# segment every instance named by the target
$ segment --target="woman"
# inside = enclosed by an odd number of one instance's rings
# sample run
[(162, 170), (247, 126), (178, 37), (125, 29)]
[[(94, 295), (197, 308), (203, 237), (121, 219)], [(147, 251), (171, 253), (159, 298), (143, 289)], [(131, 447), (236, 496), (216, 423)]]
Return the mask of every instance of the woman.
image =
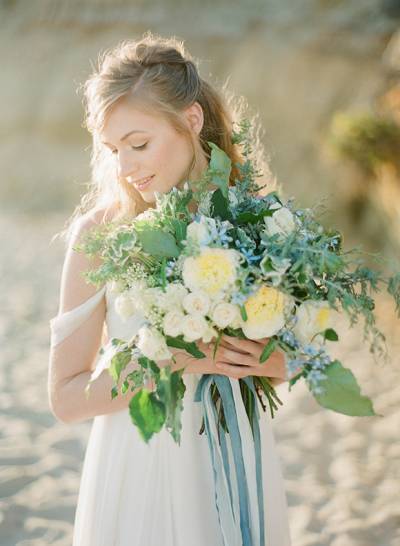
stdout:
[[(155, 204), (155, 191), (166, 192), (188, 180), (196, 180), (207, 167), (211, 152), (206, 141), (213, 141), (229, 155), (233, 163), (241, 160), (239, 148), (231, 141), (233, 112), (221, 94), (199, 76), (196, 65), (176, 38), (165, 39), (147, 32), (140, 41), (125, 41), (103, 55), (98, 69), (87, 81), (84, 87), (87, 110), (86, 125), (93, 136), (93, 190), (83, 198), (84, 213), (77, 211), (68, 232), (68, 246), (62, 273), (59, 312), (50, 322), (52, 336), (49, 369), (49, 399), (52, 412), (63, 423), (73, 423), (94, 418), (84, 463), (75, 520), (73, 546), (205, 546), (224, 546), (215, 505), (213, 475), (205, 434), (199, 435), (202, 416), (200, 406), (193, 398), (196, 385), (202, 374), (222, 374), (236, 379), (250, 375), (268, 375), (275, 385), (287, 380), (283, 354), (277, 351), (271, 355), (267, 366), (259, 367), (258, 360), (266, 340), (252, 341), (223, 337), (214, 363), (210, 344), (198, 344), (207, 357), (198, 361), (176, 350), (176, 368), (185, 368), (184, 379), (187, 388), (184, 401), (181, 444), (177, 445), (165, 430), (153, 437), (149, 444), (144, 443), (130, 419), (127, 409), (132, 392), (111, 399), (112, 378), (104, 370), (92, 384), (89, 398), (85, 397), (85, 387), (96, 364), (99, 347), (108, 336), (129, 339), (140, 325), (135, 314), (124, 323), (113, 307), (115, 294), (109, 284), (97, 291), (83, 279), (82, 272), (100, 265), (100, 259), (90, 259), (73, 249), (85, 232), (101, 222), (134, 216)], [(269, 414), (261, 412), (266, 545), (271, 546), (286, 546), (290, 544), (286, 500), (279, 459), (276, 451)], [(133, 361), (123, 377), (137, 367)], [(231, 175), (232, 181), (238, 174), (234, 168)]]

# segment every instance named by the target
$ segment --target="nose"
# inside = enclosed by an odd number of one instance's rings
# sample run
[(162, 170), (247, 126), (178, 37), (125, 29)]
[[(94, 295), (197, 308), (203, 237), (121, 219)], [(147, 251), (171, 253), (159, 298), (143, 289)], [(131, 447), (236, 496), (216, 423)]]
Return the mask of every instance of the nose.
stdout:
[(135, 173), (139, 173), (139, 166), (137, 160), (133, 159), (132, 157), (128, 157), (121, 152), (118, 157), (118, 173), (119, 177), (123, 178), (127, 178), (129, 176), (135, 176)]

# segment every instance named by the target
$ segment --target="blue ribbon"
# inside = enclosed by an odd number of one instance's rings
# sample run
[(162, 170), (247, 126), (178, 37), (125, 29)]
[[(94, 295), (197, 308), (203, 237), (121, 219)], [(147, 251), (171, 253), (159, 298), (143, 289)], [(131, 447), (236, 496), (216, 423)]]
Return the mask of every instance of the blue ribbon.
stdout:
[[(231, 383), (229, 377), (215, 374), (202, 376), (197, 387), (194, 400), (202, 403), (202, 410), (213, 470), (215, 490), (215, 499), (223, 540), (225, 546), (265, 546), (264, 509), (264, 503), (261, 456), (261, 445), (259, 423), (259, 412), (253, 379), (249, 376), (243, 379), (249, 388), (254, 399), (254, 410), (252, 420), (254, 457), (256, 476), (256, 486), (252, 488), (247, 478), (249, 470), (245, 468), (244, 447), (242, 441), (241, 431)], [(211, 396), (211, 388), (214, 383), (218, 388), (223, 408), (226, 424), (229, 431), (227, 435), (218, 420), (217, 412)], [(252, 513), (253, 500), (257, 496), (257, 514)], [(231, 451), (233, 460), (233, 469), (230, 460), (228, 447)], [(248, 420), (243, 426), (251, 426)], [(258, 528), (254, 527), (258, 521)]]

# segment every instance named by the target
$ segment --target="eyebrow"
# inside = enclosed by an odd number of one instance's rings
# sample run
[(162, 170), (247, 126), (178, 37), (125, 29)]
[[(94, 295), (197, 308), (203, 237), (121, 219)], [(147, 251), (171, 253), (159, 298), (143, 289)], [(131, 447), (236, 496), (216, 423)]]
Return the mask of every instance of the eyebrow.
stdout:
[[(120, 140), (121, 142), (131, 135), (131, 134), (136, 133), (145, 133), (148, 131), (138, 130), (132, 130), (123, 136)], [(111, 145), (107, 142), (104, 142), (103, 140), (103, 144), (106, 144)]]

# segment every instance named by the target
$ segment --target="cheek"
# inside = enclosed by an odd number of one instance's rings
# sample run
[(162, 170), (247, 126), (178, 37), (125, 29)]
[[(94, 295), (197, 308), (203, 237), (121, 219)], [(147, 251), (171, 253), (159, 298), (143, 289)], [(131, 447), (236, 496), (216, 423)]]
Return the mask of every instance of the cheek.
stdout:
[(156, 165), (158, 175), (161, 176), (164, 181), (166, 186), (171, 187), (179, 183), (186, 174), (192, 159), (192, 154), (190, 144), (186, 142), (183, 138), (166, 140), (159, 148), (154, 158), (154, 165)]

